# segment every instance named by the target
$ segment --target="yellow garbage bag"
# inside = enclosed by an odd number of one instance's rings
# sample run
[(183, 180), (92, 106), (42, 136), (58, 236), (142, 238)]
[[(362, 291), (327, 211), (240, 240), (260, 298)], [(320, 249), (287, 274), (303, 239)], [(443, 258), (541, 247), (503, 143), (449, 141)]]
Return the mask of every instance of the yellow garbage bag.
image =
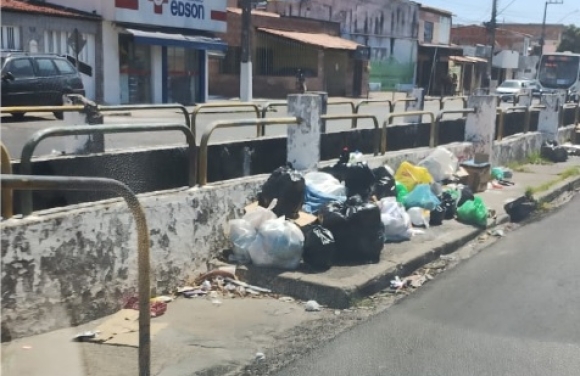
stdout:
[(395, 180), (400, 183), (404, 185), (410, 193), (414, 189), (416, 185), (421, 184), (430, 184), (433, 182), (433, 178), (427, 169), (423, 167), (416, 166), (410, 163), (405, 161), (400, 165), (395, 174)]

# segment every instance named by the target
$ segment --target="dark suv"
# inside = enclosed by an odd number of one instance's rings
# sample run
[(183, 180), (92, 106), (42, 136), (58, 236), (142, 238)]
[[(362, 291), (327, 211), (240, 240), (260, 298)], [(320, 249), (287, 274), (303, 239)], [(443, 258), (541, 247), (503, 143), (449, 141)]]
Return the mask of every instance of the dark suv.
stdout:
[[(62, 105), (63, 101), (62, 96), (66, 94), (76, 94), (85, 95), (82, 80), (76, 68), (63, 56), (45, 54), (3, 53), (1, 59), (2, 66), (1, 75), (2, 82), (1, 89), (1, 107), (28, 106), (47, 106)], [(14, 117), (20, 118), (24, 117), (24, 112), (12, 113)], [(55, 117), (62, 119), (62, 112), (54, 112)]]

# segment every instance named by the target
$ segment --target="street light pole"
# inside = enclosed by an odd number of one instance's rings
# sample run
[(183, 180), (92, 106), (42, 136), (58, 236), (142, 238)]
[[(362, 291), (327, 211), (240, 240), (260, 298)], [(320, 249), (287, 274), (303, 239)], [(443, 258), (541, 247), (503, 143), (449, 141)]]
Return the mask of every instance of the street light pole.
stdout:
[(491, 94), (492, 88), (492, 72), (494, 52), (496, 39), (497, 17), (497, 0), (493, 0), (491, 21), (488, 26), (490, 30), (490, 53), (489, 60), (487, 66), (487, 73), (486, 71), (487, 79), (487, 88)]
[(240, 78), (240, 100), (244, 102), (250, 102), (253, 98), (253, 87), (252, 83), (253, 79), (252, 75), (251, 48), (251, 7), (252, 0), (241, 0), (242, 13), (241, 20), (241, 55)]
[(560, 5), (563, 4), (563, 0), (546, 0), (545, 5), (543, 17), (542, 28), (540, 42), (540, 54), (543, 55), (544, 48), (545, 42), (546, 22), (547, 12), (548, 5), (552, 4), (556, 4)]

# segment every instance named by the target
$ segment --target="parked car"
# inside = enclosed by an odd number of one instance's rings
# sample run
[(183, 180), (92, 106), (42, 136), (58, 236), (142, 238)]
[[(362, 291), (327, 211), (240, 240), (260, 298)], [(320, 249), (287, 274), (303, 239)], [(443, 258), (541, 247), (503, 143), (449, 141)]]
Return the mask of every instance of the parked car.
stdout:
[[(76, 94), (85, 95), (82, 80), (76, 68), (66, 57), (48, 54), (10, 53), (2, 54), (1, 61), (1, 78), (2, 82), (1, 89), (1, 103), (3, 107), (28, 106), (47, 106), (62, 105), (62, 98), (64, 94)], [(12, 113), (15, 118), (24, 118), (25, 112)], [(55, 117), (59, 119), (63, 118), (62, 112), (54, 112)]]
[(514, 99), (515, 96), (521, 93), (522, 89), (526, 89), (525, 81), (521, 80), (505, 80), (502, 84), (498, 86), (496, 90), (496, 94), (501, 98), (501, 100), (506, 102)]

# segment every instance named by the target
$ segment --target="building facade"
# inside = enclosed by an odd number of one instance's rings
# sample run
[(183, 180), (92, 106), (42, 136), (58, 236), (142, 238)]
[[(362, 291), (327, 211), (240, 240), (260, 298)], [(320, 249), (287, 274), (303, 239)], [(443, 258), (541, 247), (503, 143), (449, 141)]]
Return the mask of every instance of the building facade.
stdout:
[(280, 0), (268, 2), (268, 10), (283, 15), (304, 17), (322, 20), (339, 22), (342, 37), (370, 47), (370, 73), (369, 84), (373, 89), (388, 90), (409, 88), (414, 86), (417, 60), (417, 38), (419, 27), (419, 5), (415, 2), (403, 0)]
[[(251, 15), (252, 23), (251, 35), (253, 78), (253, 95), (257, 97), (270, 98), (282, 98), (297, 91), (296, 80), (297, 72), (301, 71), (305, 75), (307, 90), (312, 91), (325, 91), (332, 96), (355, 96), (366, 95), (368, 87), (368, 59), (361, 51), (364, 47), (352, 41), (340, 37), (340, 24), (335, 22), (321, 21), (300, 17), (284, 16), (270, 12), (253, 10)], [(230, 97), (239, 96), (240, 78), (241, 34), (241, 8), (230, 7), (227, 14), (228, 31), (217, 35), (228, 43), (228, 50), (224, 58), (210, 58), (209, 71), (209, 90), (211, 95)]]
[[(0, 6), (2, 12), (1, 43), (2, 50), (16, 50), (34, 53), (52, 53), (62, 55), (69, 55), (88, 65), (92, 68), (91, 75), (80, 73), (88, 99), (100, 101), (103, 99), (103, 50), (100, 37), (101, 29), (101, 21), (100, 17), (90, 13), (77, 11), (46, 3), (33, 3), (17, 0), (3, 0)], [(74, 47), (75, 31), (78, 32), (81, 41), (78, 53)]]
[(223, 54), (227, 49), (227, 44), (215, 37), (215, 32), (226, 32), (226, 8), (227, 0), (117, 0), (105, 1), (83, 0), (51, 0), (55, 3), (93, 13), (102, 17), (101, 36), (102, 40), (104, 83), (104, 102), (109, 104), (160, 103), (176, 102), (188, 105), (206, 101), (208, 94), (208, 62), (210, 54)]
[[(518, 33), (529, 35), (531, 39), (531, 47), (539, 46), (542, 33), (542, 24), (534, 24), (530, 23), (526, 24), (512, 23), (503, 23), (499, 26), (503, 29)], [(545, 24), (544, 51), (546, 53), (551, 53), (556, 51), (562, 39), (562, 35), (565, 29), (565, 26), (561, 24)]]

